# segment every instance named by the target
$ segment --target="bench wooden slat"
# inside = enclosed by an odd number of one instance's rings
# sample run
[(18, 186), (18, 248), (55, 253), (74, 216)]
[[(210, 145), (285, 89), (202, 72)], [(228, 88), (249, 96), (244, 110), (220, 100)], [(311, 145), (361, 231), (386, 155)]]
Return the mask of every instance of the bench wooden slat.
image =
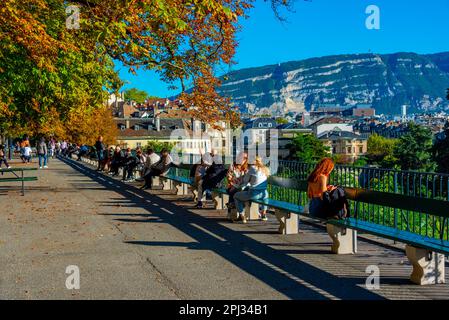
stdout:
[(189, 184), (189, 185), (193, 185), (193, 181), (189, 178), (184, 177), (180, 177), (171, 175), (167, 175), (165, 176), (160, 176), (160, 178), (165, 178), (182, 183)]
[(399, 194), (354, 188), (344, 188), (348, 199), (356, 201), (390, 207), (405, 210), (430, 214), (436, 216), (445, 217), (449, 217), (449, 201), (434, 199), (416, 197)]
[(291, 213), (300, 214), (300, 215), (304, 214), (304, 207), (302, 206), (282, 201), (271, 199), (269, 198), (264, 201), (265, 200), (251, 200), (251, 202), (255, 202), (256, 203), (265, 205), (269, 207), (280, 209), (287, 211)]
[[(445, 217), (449, 217), (449, 202), (441, 200), (421, 198), (398, 194), (355, 188), (345, 188), (347, 198), (351, 200), (406, 210), (421, 212), (437, 216)], [(445, 254), (449, 254), (449, 241), (440, 240), (422, 236), (412, 232), (400, 230), (390, 227), (384, 226), (369, 222), (358, 220), (354, 218), (350, 218), (342, 220), (326, 220), (327, 223), (338, 226), (356, 230), (422, 248)], [(305, 213), (303, 206), (273, 199), (268, 199), (264, 201), (261, 200), (251, 201), (256, 203), (283, 210), (300, 215), (309, 215)], [(294, 179), (271, 176), (268, 182), (272, 185), (290, 189), (296, 189), (304, 192), (307, 191), (307, 181)], [(224, 194), (228, 194), (225, 188), (214, 188), (213, 192)]]

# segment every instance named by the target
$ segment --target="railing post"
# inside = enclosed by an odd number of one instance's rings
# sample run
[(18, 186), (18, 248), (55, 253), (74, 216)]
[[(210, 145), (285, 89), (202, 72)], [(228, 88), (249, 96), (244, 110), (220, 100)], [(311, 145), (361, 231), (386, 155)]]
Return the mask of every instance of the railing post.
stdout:
[[(398, 215), (397, 208), (394, 208), (394, 228), (397, 229), (398, 225)], [(398, 192), (397, 177), (397, 173), (395, 170), (394, 175), (394, 193), (396, 194)]]

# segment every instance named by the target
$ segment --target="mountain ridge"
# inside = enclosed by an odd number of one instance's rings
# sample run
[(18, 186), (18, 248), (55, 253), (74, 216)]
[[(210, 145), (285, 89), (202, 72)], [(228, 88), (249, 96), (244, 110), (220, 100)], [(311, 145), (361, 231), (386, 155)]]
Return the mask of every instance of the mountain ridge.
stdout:
[(368, 103), (373, 105), (379, 113), (398, 114), (403, 104), (409, 105), (410, 112), (421, 112), (449, 110), (449, 105), (445, 98), (446, 89), (449, 85), (449, 51), (430, 54), (419, 54), (411, 52), (399, 52), (390, 54), (360, 53), (325, 56), (262, 66), (245, 68), (231, 72), (221, 77), (222, 85), (218, 91), (225, 96), (229, 96), (233, 102), (242, 112), (259, 113), (267, 113), (275, 115), (282, 115), (289, 112), (295, 113), (313, 109), (326, 104), (354, 105), (361, 103)]

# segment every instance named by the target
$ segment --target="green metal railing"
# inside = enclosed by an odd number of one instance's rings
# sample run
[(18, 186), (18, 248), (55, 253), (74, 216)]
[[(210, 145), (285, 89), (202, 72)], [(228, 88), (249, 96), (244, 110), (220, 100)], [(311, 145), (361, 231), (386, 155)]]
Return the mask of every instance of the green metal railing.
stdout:
[[(387, 169), (337, 165), (329, 178), (330, 184), (346, 187), (354, 187), (377, 191), (406, 195), (415, 198), (417, 202), (422, 198), (449, 201), (449, 175), (445, 174)], [(372, 204), (350, 201), (352, 216), (358, 219), (411, 232), (432, 238), (449, 240), (449, 227), (445, 218), (417, 211), (412, 211)], [(315, 164), (281, 160), (278, 164), (278, 171), (272, 175), (305, 181), (314, 168)], [(306, 192), (300, 190), (284, 188), (274, 185), (268, 185), (268, 191), (271, 198), (305, 206), (308, 202)], [(173, 168), (176, 176), (189, 177), (189, 169)]]
[[(449, 174), (395, 170), (391, 169), (360, 167), (337, 165), (329, 178), (329, 184), (360, 188), (371, 190), (405, 195), (414, 197), (416, 202), (421, 198), (449, 201)], [(416, 211), (412, 211), (371, 204), (350, 201), (352, 214), (358, 219), (415, 233), (433, 238), (449, 240), (449, 227), (445, 218)], [(282, 177), (305, 180), (314, 168), (314, 164), (291, 161), (279, 161), (279, 171), (275, 174)], [(293, 201), (302, 204), (307, 201), (307, 195), (303, 191), (299, 197), (286, 197), (288, 201)]]

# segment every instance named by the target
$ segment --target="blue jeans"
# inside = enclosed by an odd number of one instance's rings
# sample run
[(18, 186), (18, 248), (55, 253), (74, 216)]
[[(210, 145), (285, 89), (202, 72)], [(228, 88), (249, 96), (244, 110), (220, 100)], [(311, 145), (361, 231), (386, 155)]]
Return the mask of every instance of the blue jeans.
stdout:
[[(265, 188), (265, 190), (248, 190), (242, 191), (235, 193), (234, 197), (234, 201), (237, 209), (238, 214), (243, 214), (244, 212), (245, 207), (245, 203), (252, 200), (263, 200), (268, 198), (268, 192)], [(267, 211), (267, 206), (263, 205), (261, 205), (261, 210), (265, 211), (266, 209)]]
[(314, 217), (324, 219), (327, 217), (323, 200), (317, 197), (315, 197), (311, 199), (309, 203), (309, 214)]
[(39, 161), (39, 167), (46, 166), (47, 166), (47, 156), (46, 154), (42, 155), (40, 154), (38, 155)]

